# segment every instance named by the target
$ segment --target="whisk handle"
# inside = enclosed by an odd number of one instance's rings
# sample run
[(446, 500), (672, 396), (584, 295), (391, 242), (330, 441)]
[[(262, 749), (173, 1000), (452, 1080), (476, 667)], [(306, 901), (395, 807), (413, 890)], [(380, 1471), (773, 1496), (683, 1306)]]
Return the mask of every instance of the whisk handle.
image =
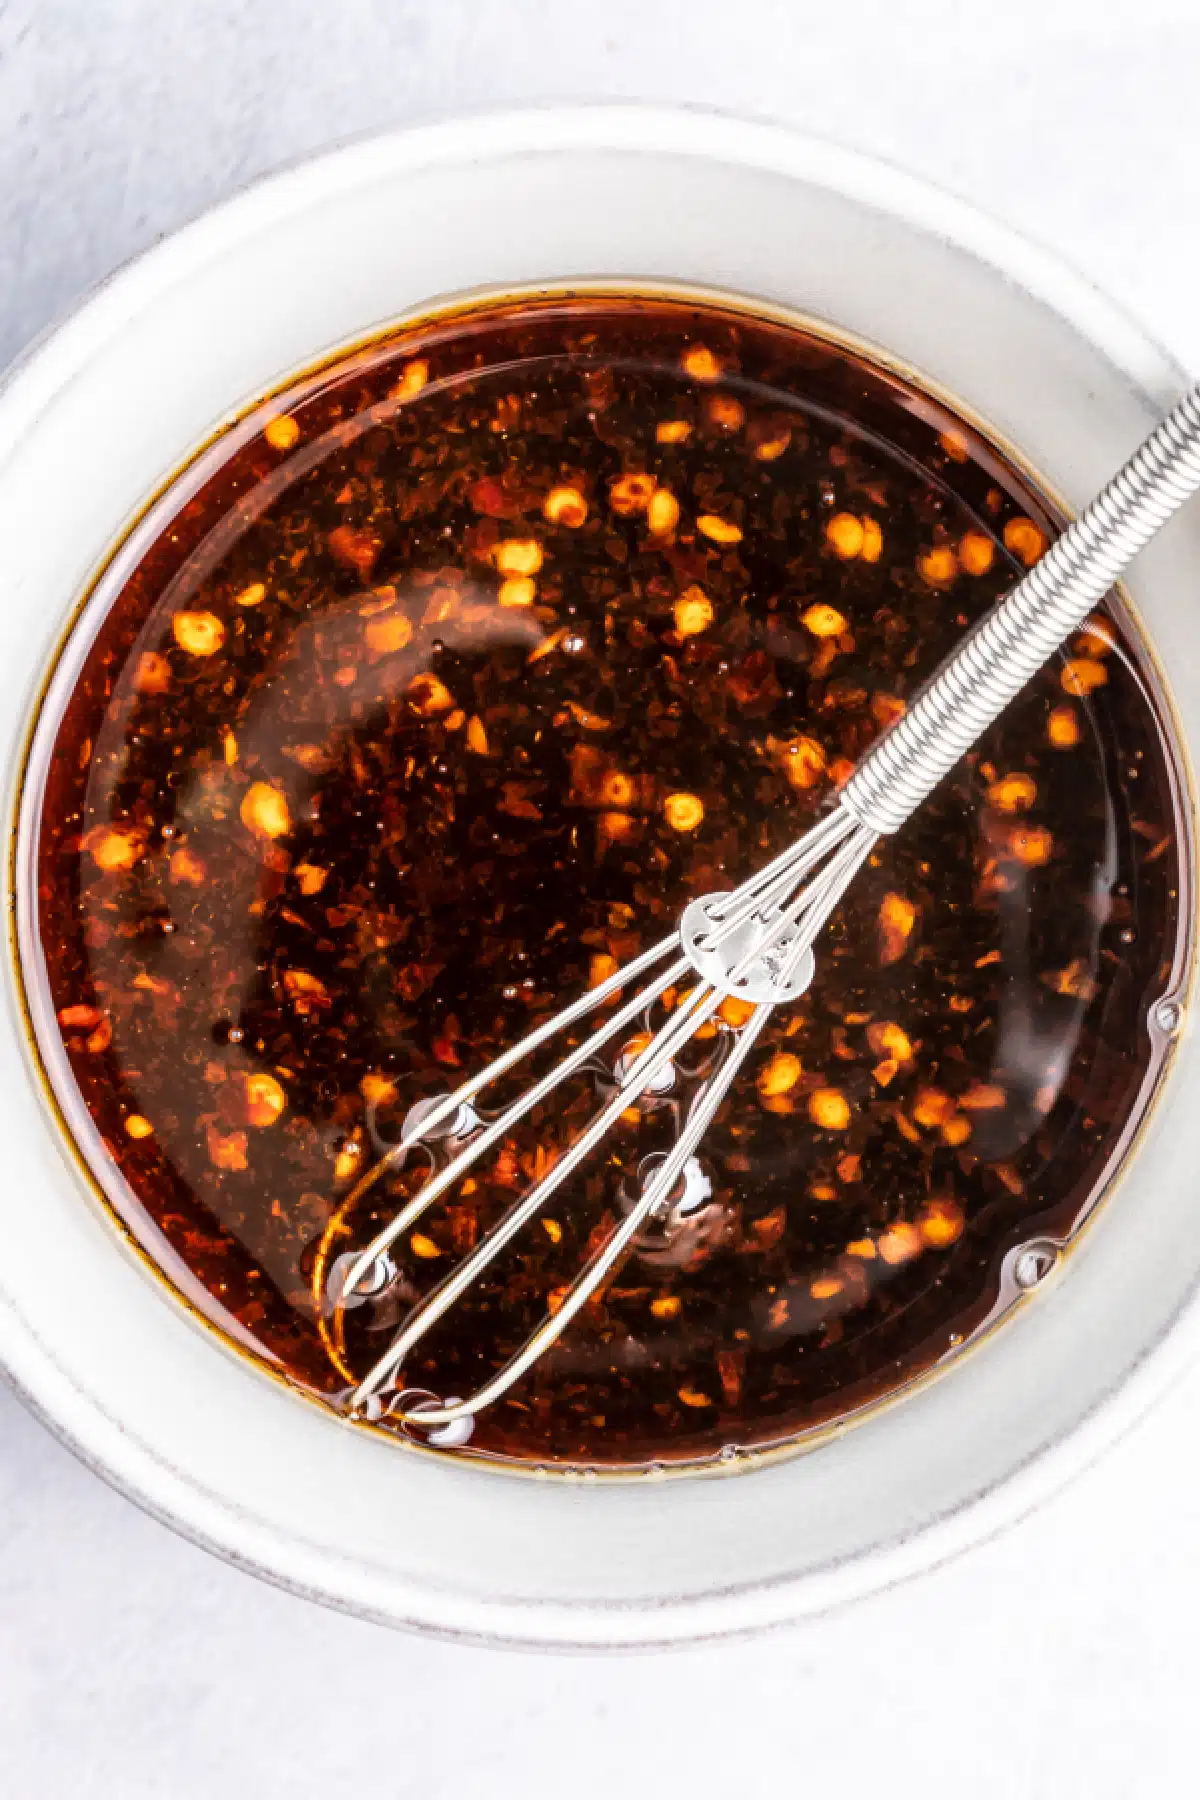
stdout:
[(840, 801), (861, 823), (880, 834), (894, 833), (912, 814), (1071, 632), (1079, 627), (1137, 553), (1200, 485), (1200, 389), (1190, 390), (1023, 579), (973, 628), (919, 694), (909, 709), (867, 753), (840, 795)]

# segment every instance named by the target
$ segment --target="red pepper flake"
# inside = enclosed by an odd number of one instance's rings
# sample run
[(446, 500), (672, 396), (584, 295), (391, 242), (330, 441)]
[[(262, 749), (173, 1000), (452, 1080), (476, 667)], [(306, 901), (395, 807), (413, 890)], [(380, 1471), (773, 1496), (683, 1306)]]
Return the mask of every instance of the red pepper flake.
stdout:
[(364, 581), (368, 580), (381, 548), (381, 541), (377, 535), (367, 530), (356, 529), (348, 525), (341, 525), (330, 532), (326, 541), (329, 552), (339, 563), (352, 570)]

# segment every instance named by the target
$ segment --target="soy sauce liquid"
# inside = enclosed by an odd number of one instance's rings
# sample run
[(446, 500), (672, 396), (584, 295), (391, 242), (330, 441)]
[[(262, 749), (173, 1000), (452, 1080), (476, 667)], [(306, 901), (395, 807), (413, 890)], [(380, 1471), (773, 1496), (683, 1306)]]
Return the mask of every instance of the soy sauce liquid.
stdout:
[[(41, 1045), (54, 1081), (82, 1095), (119, 1213), (178, 1287), (269, 1367), (336, 1409), (386, 1347), (407, 1310), (548, 1166), (612, 1088), (613, 1051), (525, 1123), (402, 1243), (382, 1293), (339, 1309), (335, 1274), (448, 1151), (433, 1143), (348, 1205), (416, 1102), (451, 1088), (559, 1006), (671, 929), (690, 897), (739, 883), (817, 820), (858, 757), (967, 628), (1042, 552), (1058, 521), (1005, 460), (924, 393), (800, 329), (715, 306), (611, 295), (486, 306), (388, 337), (298, 383), (216, 442), (143, 524), (123, 574), (103, 581), (78, 630), (94, 634), (56, 732), (39, 827), (39, 930), (58, 1037)], [(876, 853), (818, 944), (814, 986), (775, 1015), (689, 1169), (670, 1228), (649, 1231), (551, 1353), (476, 1425), (468, 1456), (635, 1469), (784, 1444), (904, 1387), (1013, 1305), (1013, 1253), (1032, 1239), (1066, 1243), (1094, 1204), (1152, 1091), (1162, 1057), (1147, 1020), (1182, 959), (1176, 774), (1142, 654), (1119, 616), (1105, 611), (1039, 676), (918, 815)], [(672, 1093), (644, 1103), (406, 1363), (402, 1385), (464, 1395), (509, 1357), (620, 1218), (746, 1021), (732, 1003), (681, 1061)]]

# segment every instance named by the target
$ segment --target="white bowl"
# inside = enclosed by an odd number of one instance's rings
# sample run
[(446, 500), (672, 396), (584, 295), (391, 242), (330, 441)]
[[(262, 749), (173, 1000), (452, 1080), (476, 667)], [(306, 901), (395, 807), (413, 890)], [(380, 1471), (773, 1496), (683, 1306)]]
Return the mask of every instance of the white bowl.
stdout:
[[(595, 1483), (507, 1478), (402, 1449), (344, 1425), (262, 1374), (191, 1317), (130, 1250), (68, 1154), (33, 1074), (12, 979), (0, 1061), (8, 1174), (0, 1193), (0, 1361), (50, 1426), (108, 1480), (193, 1539), (291, 1589), (368, 1617), (481, 1640), (596, 1648), (672, 1643), (743, 1631), (816, 1612), (924, 1568), (1013, 1518), (1086, 1462), (1136, 1414), (1193, 1345), (1200, 1255), (1189, 1117), (1200, 1103), (1199, 1050), (1187, 1033), (1119, 1197), (1086, 1233), (1053, 1285), (949, 1374), (803, 1456), (730, 1479)], [(1185, 386), (1183, 374), (1129, 322), (1052, 259), (932, 189), (860, 157), (762, 125), (616, 105), (473, 118), (352, 145), (258, 184), (125, 268), (17, 367), (0, 398), (0, 711), (15, 772), (40, 675), (89, 579), (151, 494), (227, 417), (320, 353), (454, 294), (592, 279), (690, 284), (797, 309), (881, 349), (975, 414), (1071, 505), (1083, 502)], [(1131, 591), (1166, 672), (1184, 744), (1200, 743), (1200, 681), (1191, 646), (1200, 518), (1192, 508), (1139, 561)]]

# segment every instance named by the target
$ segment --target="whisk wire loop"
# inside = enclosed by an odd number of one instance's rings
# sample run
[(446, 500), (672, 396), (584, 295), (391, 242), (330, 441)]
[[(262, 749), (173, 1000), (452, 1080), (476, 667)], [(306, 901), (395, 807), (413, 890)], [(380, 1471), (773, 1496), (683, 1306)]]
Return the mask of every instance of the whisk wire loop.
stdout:
[[(483, 1241), (413, 1309), (402, 1330), (353, 1396), (352, 1405), (359, 1406), (387, 1380), (411, 1349), (537, 1213), (604, 1138), (620, 1116), (641, 1094), (719, 1004), (721, 996), (701, 983), (684, 998), (666, 1026), (633, 1060), (610, 1100), (598, 1111), (584, 1131), (521, 1200), (511, 1207)], [(458, 1178), (466, 1165), (468, 1152), (451, 1163), (452, 1178)], [(426, 1422), (433, 1415), (423, 1411)], [(424, 1199), (426, 1188), (415, 1200)], [(471, 1401), (463, 1409), (472, 1410)]]
[[(727, 979), (714, 982), (701, 976), (646, 1046), (615, 1067), (616, 1090), (564, 1152), (461, 1263), (414, 1305), (398, 1334), (352, 1395), (351, 1410), (367, 1409), (391, 1382), (417, 1344), (601, 1144), (623, 1112), (643, 1095), (764, 954), (781, 950), (772, 980), (778, 995), (791, 994), (790, 983), (817, 933), (877, 839), (848, 813), (834, 810), (802, 841), (729, 896), (715, 896), (708, 948), (735, 947)], [(757, 1003), (720, 1068), (690, 1108), (679, 1135), (622, 1223), (583, 1267), (559, 1304), (503, 1368), (470, 1398), (437, 1407), (422, 1399), (419, 1413), (397, 1415), (426, 1430), (465, 1420), (497, 1398), (556, 1341), (667, 1196), (716, 1113), (766, 1022), (774, 999)], [(352, 1264), (344, 1280), (342, 1298), (349, 1296), (380, 1257), (454, 1184), (562, 1082), (593, 1059), (611, 1039), (641, 1016), (694, 966), (688, 954), (675, 958), (569, 1055), (471, 1140), (386, 1225)], [(476, 1076), (423, 1118), (382, 1161), (391, 1165), (430, 1128), (429, 1119), (445, 1120), (488, 1084)], [(625, 982), (679, 943), (678, 934), (627, 966)], [(491, 1066), (492, 1077), (519, 1061), (520, 1044)], [(362, 1178), (351, 1200), (369, 1190), (380, 1166)], [(758, 922), (749, 947), (740, 948), (748, 922)], [(527, 1049), (550, 1034), (533, 1033), (524, 1042)], [(588, 1009), (578, 1002), (568, 1013), (576, 1020)], [(611, 979), (595, 994), (613, 995)]]
[[(580, 1272), (554, 1312), (550, 1314), (496, 1375), (467, 1400), (422, 1409), (419, 1424), (437, 1426), (472, 1417), (504, 1394), (554, 1344), (599, 1287), (677, 1181), (683, 1167), (696, 1148), (720, 1106), (730, 1083), (752, 1048), (771, 1009), (761, 1005), (742, 1031), (725, 1068), (728, 1080), (708, 1092), (694, 1108), (680, 1137), (643, 1191), (630, 1213)], [(697, 1012), (696, 1024), (702, 1023), (718, 1005), (721, 995), (710, 992)], [(399, 1356), (401, 1362), (415, 1339), (410, 1339)], [(394, 1356), (398, 1344), (387, 1355)]]
[[(690, 967), (687, 960), (681, 957), (610, 1017), (574, 1051), (539, 1080), (466, 1146), (376, 1235), (346, 1272), (341, 1291), (342, 1299), (352, 1296), (378, 1258), (457, 1180), (504, 1137), (509, 1130), (600, 1051), (611, 1036), (633, 1020)], [(381, 1178), (439, 1126), (560, 1031), (603, 1005), (608, 998), (679, 944), (677, 935), (660, 942), (543, 1026), (530, 1033), (475, 1076), (437, 1103), (361, 1178), (347, 1198), (347, 1209), (353, 1208)]]

